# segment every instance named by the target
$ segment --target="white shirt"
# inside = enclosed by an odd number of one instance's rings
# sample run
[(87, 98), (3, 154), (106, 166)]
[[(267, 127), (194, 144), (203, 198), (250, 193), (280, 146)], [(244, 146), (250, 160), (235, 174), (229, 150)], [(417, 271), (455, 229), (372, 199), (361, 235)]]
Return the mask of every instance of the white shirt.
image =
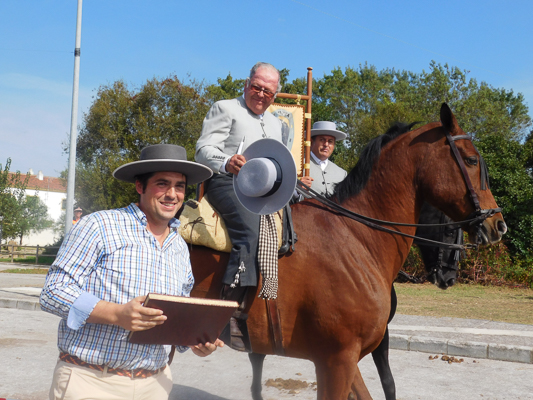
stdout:
[(310, 152), (311, 156), (315, 161), (321, 168), (321, 169), (323, 172), (326, 168), (328, 164), (328, 159), (324, 160), (320, 160), (313, 152)]

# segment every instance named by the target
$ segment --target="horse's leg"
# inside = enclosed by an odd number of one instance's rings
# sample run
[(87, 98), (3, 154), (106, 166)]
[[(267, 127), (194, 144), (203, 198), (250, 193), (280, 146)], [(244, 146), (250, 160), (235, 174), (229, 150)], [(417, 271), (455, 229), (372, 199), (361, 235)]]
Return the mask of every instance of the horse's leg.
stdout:
[[(386, 400), (396, 400), (395, 382), (390, 368), (389, 359), (389, 336), (388, 325), (384, 336), (379, 346), (371, 353), (378, 372), (385, 395)], [(395, 315), (397, 305), (397, 298), (394, 286), (392, 286), (391, 293), (391, 309), (388, 321), (389, 324)]]
[(389, 332), (387, 327), (384, 337), (380, 344), (372, 353), (373, 360), (375, 364), (378, 371), (385, 396), (386, 400), (396, 400), (395, 384), (390, 367), (388, 356), (389, 352)]
[(315, 365), (317, 378), (317, 400), (346, 400), (350, 399), (365, 400), (372, 400), (360, 373), (357, 363), (359, 353), (352, 350), (348, 351), (344, 351), (331, 355), (324, 361), (315, 361)]
[(397, 296), (394, 287), (394, 285), (392, 285), (391, 290), (391, 306), (389, 318), (387, 323), (390, 323), (392, 320), (395, 314), (397, 307)]
[(247, 353), (252, 366), (253, 373), (253, 377), (251, 389), (252, 397), (253, 400), (264, 400), (261, 394), (262, 390), (262, 378), (263, 366), (264, 360), (266, 356), (265, 354), (260, 354), (251, 352), (253, 353)]
[(373, 400), (363, 380), (362, 376), (358, 367), (356, 366), (355, 376), (351, 388), (352, 390), (348, 396), (348, 400)]

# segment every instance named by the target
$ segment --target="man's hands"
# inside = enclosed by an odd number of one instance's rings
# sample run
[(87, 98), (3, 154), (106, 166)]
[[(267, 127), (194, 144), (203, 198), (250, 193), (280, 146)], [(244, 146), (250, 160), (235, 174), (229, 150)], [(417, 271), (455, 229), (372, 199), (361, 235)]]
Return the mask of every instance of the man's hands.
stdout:
[(125, 304), (119, 304), (102, 301), (98, 302), (86, 322), (92, 323), (109, 324), (117, 325), (129, 331), (141, 331), (150, 329), (163, 323), (167, 318), (161, 310), (145, 307), (141, 304), (145, 301), (146, 296), (140, 296), (133, 299), (129, 302)]
[(312, 177), (308, 176), (304, 176), (300, 178), (300, 181), (306, 185), (310, 187), (311, 187), (312, 183), (314, 179)]
[(163, 315), (163, 311), (161, 310), (145, 307), (141, 304), (145, 301), (146, 296), (140, 296), (121, 306), (117, 315), (118, 321), (116, 324), (130, 331), (143, 331), (164, 323), (166, 321), (167, 317)]
[(217, 347), (222, 347), (224, 346), (224, 342), (217, 338), (214, 344), (208, 342), (204, 344), (200, 344), (192, 346), (189, 346), (195, 355), (199, 356), (200, 357), (205, 357), (209, 355), (217, 349)]
[(239, 172), (242, 167), (246, 162), (246, 158), (243, 155), (235, 154), (228, 161), (226, 165), (226, 171), (231, 173), (237, 176)]
[[(163, 315), (163, 311), (156, 309), (142, 306), (147, 296), (139, 296), (124, 304), (119, 304), (107, 302), (102, 300), (98, 302), (87, 320), (88, 323), (110, 324), (117, 325), (129, 331), (141, 331), (150, 329), (165, 322), (167, 317)], [(213, 343), (209, 343), (193, 345), (189, 346), (195, 355), (202, 357), (206, 357), (215, 351), (219, 347), (224, 347), (224, 342), (218, 339)]]

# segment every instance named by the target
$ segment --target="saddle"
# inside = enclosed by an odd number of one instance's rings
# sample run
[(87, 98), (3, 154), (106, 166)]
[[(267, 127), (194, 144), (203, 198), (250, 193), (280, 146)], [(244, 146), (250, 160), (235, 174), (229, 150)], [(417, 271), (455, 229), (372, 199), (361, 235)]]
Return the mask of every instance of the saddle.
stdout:
[[(181, 223), (178, 231), (187, 243), (204, 246), (215, 250), (228, 253), (231, 251), (232, 245), (223, 220), (219, 216), (204, 196), (200, 201), (188, 200), (185, 204), (179, 219)], [(277, 212), (274, 217), (278, 240), (278, 256), (286, 254), (291, 248), (294, 252), (294, 246), (297, 240), (293, 227), (290, 205), (287, 204), (284, 209)], [(280, 317), (276, 299), (265, 299), (267, 306), (271, 332), (274, 342), (275, 355), (284, 355), (283, 350)], [(244, 320), (237, 320), (233, 318), (239, 326), (245, 350), (251, 352), (251, 345), (246, 324), (246, 314), (242, 314)], [(231, 327), (231, 322), (221, 335), (232, 348), (243, 351), (241, 348), (233, 347), (230, 333)], [(277, 261), (276, 264), (276, 288), (277, 292)], [(263, 276), (263, 286), (265, 281)]]
[[(219, 216), (204, 196), (200, 201), (192, 200), (187, 201), (179, 218), (180, 222), (179, 232), (186, 242), (190, 244), (204, 246), (219, 251), (229, 253), (232, 247), (231, 241), (229, 237), (223, 220)], [(296, 241), (295, 235), (292, 226), (292, 220), (290, 217), (290, 207), (287, 205), (284, 209), (277, 212), (275, 219), (278, 238), (278, 255), (285, 254)]]

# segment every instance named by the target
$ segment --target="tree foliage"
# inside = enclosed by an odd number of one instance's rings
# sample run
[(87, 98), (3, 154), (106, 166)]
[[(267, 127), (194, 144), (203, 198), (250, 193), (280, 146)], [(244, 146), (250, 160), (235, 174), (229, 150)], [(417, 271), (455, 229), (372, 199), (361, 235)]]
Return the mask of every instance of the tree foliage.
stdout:
[(362, 149), (371, 139), (385, 132), (389, 126), (398, 121), (426, 123), (439, 120), (440, 105), (445, 101), (452, 108), (463, 129), (477, 139), (493, 135), (500, 136), (508, 140), (522, 141), (532, 124), (522, 95), (501, 89), (495, 89), (485, 83), (478, 84), (476, 80), (467, 78), (467, 73), (456, 68), (431, 62), (429, 71), (418, 73), (388, 69), (378, 72), (374, 66), (362, 65), (357, 69), (347, 67), (344, 72), (339, 68), (334, 69), (330, 75), (318, 80), (314, 103), (324, 105), (331, 109), (330, 120), (334, 121), (348, 133), (346, 150), (337, 161), (343, 168), (350, 168), (355, 164)]
[(48, 206), (36, 195), (30, 196), (25, 196), (23, 200), (21, 201), (19, 211), (15, 223), (15, 234), (20, 239), (19, 243), (22, 245), (23, 237), (30, 232), (35, 233), (52, 227), (53, 221), (48, 215)]
[[(512, 255), (533, 259), (533, 184), (532, 179), (533, 157), (533, 133), (527, 107), (521, 94), (492, 86), (468, 77), (468, 73), (457, 68), (432, 62), (427, 70), (418, 73), (391, 69), (379, 70), (366, 64), (357, 67), (336, 68), (322, 77), (314, 79), (312, 121), (327, 120), (336, 122), (338, 127), (349, 135), (346, 141), (338, 144), (332, 158), (340, 166), (349, 170), (355, 165), (362, 149), (372, 138), (385, 132), (396, 121), (426, 123), (439, 120), (440, 105), (444, 102), (449, 104), (465, 132), (472, 136), (482, 156), (486, 159), (491, 177), (491, 189), (503, 211), (510, 230), (505, 239)], [(76, 196), (80, 205), (88, 211), (123, 206), (137, 198), (132, 186), (112, 179), (112, 171), (120, 165), (138, 159), (142, 146), (158, 143), (177, 143), (187, 148), (189, 160), (193, 159), (194, 147), (201, 131), (201, 124), (210, 105), (217, 100), (232, 98), (242, 95), (246, 77), (236, 79), (229, 74), (224, 78), (219, 78), (216, 84), (207, 86), (193, 81), (183, 83), (174, 77), (163, 80), (153, 79), (135, 91), (121, 81), (101, 87), (89, 112), (85, 117), (78, 145), (77, 183)], [(306, 77), (288, 80), (288, 70), (283, 69), (280, 74), (284, 92), (305, 94), (307, 89)], [(293, 100), (277, 99), (277, 102), (293, 102)]]
[(0, 213), (2, 228), (2, 238), (13, 238), (17, 236), (17, 221), (21, 212), (20, 206), (24, 200), (25, 191), (29, 179), (28, 175), (23, 181), (20, 171), (14, 173), (10, 173), (11, 159), (8, 158), (3, 170), (0, 163)]
[(356, 69), (349, 67), (344, 70), (337, 68), (317, 81), (314, 91), (314, 108), (318, 108), (317, 104), (329, 109), (329, 119), (334, 121), (349, 135), (347, 141), (335, 151), (333, 157), (336, 163), (348, 170), (354, 166), (362, 149), (372, 138), (385, 132), (388, 127), (397, 121), (426, 123), (439, 120), (440, 105), (444, 102), (449, 104), (464, 131), (471, 135), (481, 154), (487, 162), (491, 179), (491, 189), (498, 203), (502, 208), (510, 231), (505, 238), (512, 254), (533, 259), (533, 185), (531, 169), (533, 165), (531, 121), (522, 95), (469, 79), (466, 72), (447, 65), (442, 66), (432, 62), (429, 70), (418, 73), (388, 69), (377, 71), (373, 66), (363, 65)]
[(26, 190), (29, 179), (29, 174), (23, 180), (20, 171), (13, 173), (10, 172), (11, 159), (8, 158), (3, 170), (0, 164), (0, 215), (2, 218), (2, 238), (19, 238), (21, 244), (24, 235), (30, 232), (38, 232), (44, 229), (51, 227), (52, 222), (48, 215), (48, 210), (46, 205), (36, 196), (26, 196)]
[(76, 186), (76, 198), (79, 205), (88, 212), (125, 206), (138, 198), (132, 185), (112, 178), (112, 172), (119, 166), (139, 159), (141, 150), (148, 145), (161, 143), (178, 144), (186, 148), (189, 160), (193, 158), (195, 146), (205, 116), (211, 103), (204, 94), (203, 85), (192, 81), (185, 84), (173, 77), (162, 80), (151, 79), (138, 90), (130, 89), (123, 81), (117, 81), (113, 85), (100, 87), (95, 100), (85, 116), (77, 145)]
[(502, 209), (509, 231), (504, 240), (513, 254), (519, 254), (525, 257), (533, 259), (533, 178), (527, 167), (529, 160), (533, 159), (533, 143), (529, 142), (522, 143), (515, 140), (510, 140), (500, 135), (488, 135), (478, 142), (478, 148), (487, 162), (489, 170), (491, 190), (498, 204)]

